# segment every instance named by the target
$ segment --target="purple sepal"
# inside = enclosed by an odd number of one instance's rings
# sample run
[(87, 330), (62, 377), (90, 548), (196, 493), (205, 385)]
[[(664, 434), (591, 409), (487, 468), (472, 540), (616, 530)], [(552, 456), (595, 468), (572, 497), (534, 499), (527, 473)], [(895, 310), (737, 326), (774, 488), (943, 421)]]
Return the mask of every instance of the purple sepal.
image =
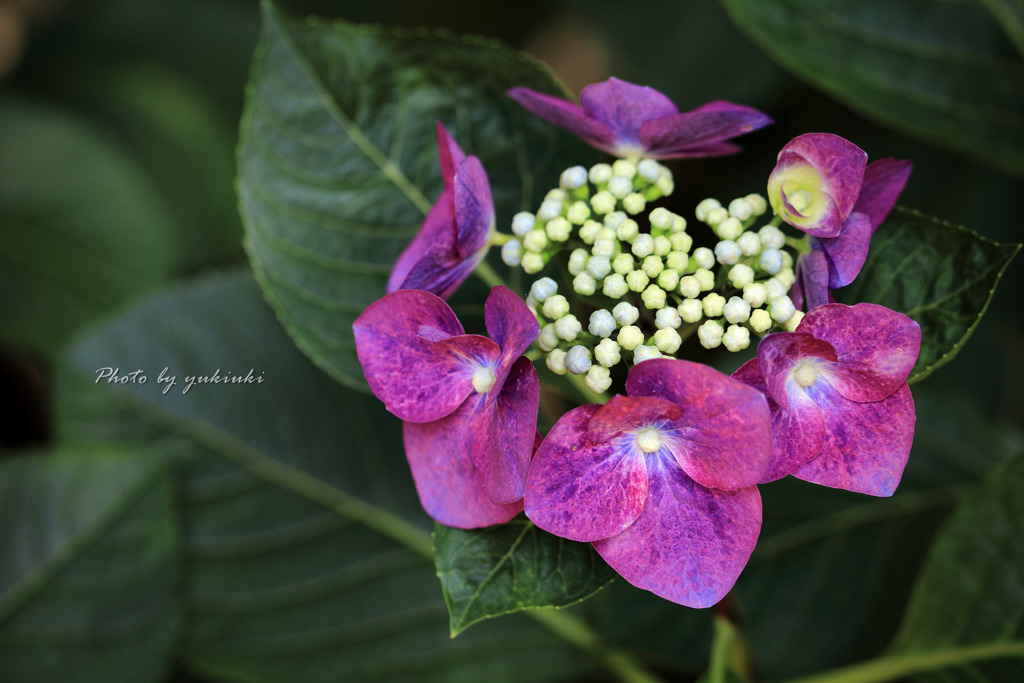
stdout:
[(811, 133), (800, 135), (785, 146), (784, 150), (797, 154), (818, 171), (822, 181), (821, 188), (834, 202), (842, 221), (851, 213), (860, 194), (866, 168), (867, 156), (866, 152), (847, 140), (837, 135), (826, 133)]
[(438, 149), (439, 162), (441, 169), (441, 174), (447, 190), (451, 188), (457, 169), (466, 157), (457, 143), (441, 122), (437, 121), (435, 125)]
[(860, 195), (852, 211), (864, 214), (868, 217), (872, 233), (881, 225), (895, 204), (907, 181), (912, 170), (912, 162), (890, 158), (884, 158), (867, 165)]
[(815, 400), (821, 408), (827, 425), (824, 443), (818, 456), (793, 473), (798, 478), (823, 485), (878, 496), (891, 496), (898, 485), (910, 453), (916, 419), (914, 403), (909, 389), (904, 383), (890, 396), (880, 401), (861, 403), (847, 400), (826, 384), (814, 387)]
[(601, 122), (587, 116), (581, 107), (559, 98), (522, 87), (517, 87), (507, 91), (509, 96), (529, 111), (577, 135), (589, 144), (604, 151), (613, 152), (615, 145), (615, 137), (610, 129)]
[(636, 430), (639, 425), (646, 425), (657, 422), (677, 421), (681, 415), (681, 410), (677, 405), (664, 399), (649, 397), (626, 397), (615, 395), (591, 418), (587, 434), (588, 440), (597, 443), (602, 443), (611, 439)]
[(673, 602), (696, 608), (708, 607), (721, 600), (731, 588), (748, 560), (758, 537), (761, 521), (761, 501), (757, 488), (752, 486), (732, 491), (720, 491), (704, 488), (685, 475), (671, 458), (665, 455), (648, 460), (651, 471), (646, 505), (635, 521), (622, 532), (593, 544), (598, 553), (629, 583)]
[(490, 291), (485, 303), (485, 323), (489, 335), (501, 349), (501, 355), (494, 370), (496, 376), (495, 385), (502, 386), (512, 366), (523, 354), (539, 335), (540, 330), (537, 318), (525, 303), (508, 288), (498, 285)]
[(676, 158), (718, 156), (738, 152), (740, 147), (723, 141), (753, 131), (772, 123), (771, 119), (757, 110), (725, 101), (714, 101), (690, 112), (664, 116), (644, 122), (639, 129), (639, 141), (647, 153), (657, 158)]
[(784, 332), (769, 334), (760, 341), (757, 351), (757, 367), (763, 379), (767, 395), (781, 408), (785, 409), (789, 407), (790, 384), (791, 380), (789, 375), (797, 363), (809, 358), (821, 359), (827, 362), (834, 362), (837, 357), (835, 351), (829, 343), (800, 330), (793, 333)]
[(421, 261), (430, 260), (431, 266), (420, 266), (412, 284), (419, 280), (429, 281), (431, 274), (449, 261), (448, 255), (453, 248), (455, 237), (453, 206), (450, 192), (446, 189), (427, 215), (419, 231), (397, 260), (389, 276), (386, 292), (391, 293), (400, 289), (424, 289), (416, 286), (403, 287), (413, 270)]
[(455, 210), (456, 240), (456, 253), (459, 259), (465, 260), (477, 257), (477, 264), (482, 257), (494, 223), (494, 207), (488, 179), (481, 163), (477, 157), (471, 156), (465, 158), (459, 165), (455, 176), (453, 193)]
[(584, 542), (595, 541), (617, 534), (634, 522), (647, 500), (648, 476), (644, 455), (636, 449), (627, 448), (623, 438), (594, 444), (587, 439), (588, 425), (601, 406), (586, 404), (562, 416), (537, 450), (528, 475), (525, 502), (526, 515), (539, 527), (561, 537)]
[(640, 128), (648, 121), (677, 114), (679, 110), (664, 94), (650, 87), (637, 85), (612, 77), (605, 81), (585, 86), (580, 94), (580, 103), (583, 111), (587, 116), (604, 124), (611, 131), (617, 146), (636, 147), (640, 145)]
[(760, 392), (703, 364), (674, 359), (653, 359), (634, 366), (627, 377), (626, 388), (631, 397), (650, 396), (665, 399), (679, 406), (681, 415), (664, 429), (672, 431), (666, 445), (687, 475), (703, 486), (727, 490), (738, 489), (758, 482), (768, 465), (771, 455), (770, 415), (766, 399)]
[[(909, 317), (876, 304), (860, 303), (853, 306), (831, 304), (814, 309), (803, 318), (796, 333), (806, 333), (829, 343), (835, 350), (837, 361), (822, 370), (827, 379), (840, 394), (853, 401), (864, 402), (878, 401), (890, 395), (907, 381), (920, 352), (921, 334), (919, 325)], [(762, 363), (761, 371), (768, 376)]]
[(829, 289), (829, 268), (827, 256), (820, 250), (815, 249), (798, 257), (796, 272), (796, 280), (789, 294), (794, 305), (798, 310), (803, 309), (805, 302), (807, 311), (830, 302)]
[[(812, 251), (808, 256), (818, 253), (823, 253), (827, 259), (827, 285), (824, 293), (827, 298), (827, 289), (837, 289), (851, 283), (859, 273), (866, 259), (869, 249), (872, 232), (872, 227), (868, 215), (853, 211), (845, 220), (840, 236), (835, 238), (811, 238)], [(808, 306), (808, 310), (828, 301)]]

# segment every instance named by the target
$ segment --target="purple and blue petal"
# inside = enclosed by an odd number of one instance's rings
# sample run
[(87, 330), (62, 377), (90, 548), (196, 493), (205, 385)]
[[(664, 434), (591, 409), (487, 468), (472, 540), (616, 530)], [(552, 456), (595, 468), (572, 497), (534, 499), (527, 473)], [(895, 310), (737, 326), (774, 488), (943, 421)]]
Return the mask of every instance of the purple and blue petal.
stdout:
[(714, 101), (690, 112), (674, 114), (647, 120), (640, 126), (638, 136), (640, 144), (648, 154), (656, 158), (677, 158), (719, 156), (738, 152), (740, 147), (724, 141), (753, 131), (772, 123), (771, 119), (757, 110), (725, 101)]
[(496, 342), (501, 349), (501, 355), (494, 369), (496, 377), (495, 386), (502, 386), (513, 364), (520, 358), (539, 335), (540, 329), (536, 316), (522, 300), (506, 287), (499, 286), (492, 288), (485, 303), (485, 322), (489, 337)]
[(507, 92), (510, 97), (532, 113), (579, 136), (590, 145), (613, 154), (615, 147), (615, 136), (606, 125), (595, 119), (588, 117), (581, 107), (554, 96), (541, 93), (522, 87), (516, 87)]
[(890, 158), (886, 158), (871, 163), (866, 167), (861, 193), (852, 211), (862, 213), (868, 217), (872, 233), (881, 225), (895, 204), (907, 181), (912, 170), (912, 162)]
[[(844, 222), (841, 234), (834, 238), (811, 238), (812, 254), (823, 253), (827, 260), (827, 289), (837, 289), (851, 283), (859, 273), (866, 260), (873, 230), (868, 215), (853, 211)], [(808, 310), (828, 302), (827, 301), (808, 306)]]
[[(421, 282), (429, 285), (438, 270), (449, 266), (456, 236), (454, 224), (453, 205), (450, 192), (446, 189), (432, 207), (419, 231), (397, 260), (389, 276), (386, 292), (391, 293), (400, 289), (431, 289), (415, 286)], [(416, 276), (409, 277), (415, 268)]]

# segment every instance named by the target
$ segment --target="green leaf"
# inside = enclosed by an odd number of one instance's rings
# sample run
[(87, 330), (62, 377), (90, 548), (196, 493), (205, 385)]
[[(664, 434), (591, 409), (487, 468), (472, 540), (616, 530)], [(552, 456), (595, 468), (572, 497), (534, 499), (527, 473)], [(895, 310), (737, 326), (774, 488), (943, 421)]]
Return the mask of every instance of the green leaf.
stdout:
[(842, 290), (841, 299), (849, 303), (868, 301), (905, 313), (916, 320), (922, 327), (921, 352), (909, 382), (918, 382), (952, 359), (968, 340), (988, 306), (998, 282), (1010, 261), (1021, 248), (1019, 244), (1003, 245), (987, 239), (970, 230), (907, 209), (897, 208), (874, 235), (866, 263), (854, 283)]
[(167, 460), (157, 449), (121, 449), (110, 446), (64, 449), (52, 455), (13, 458), (0, 463), (0, 679), (7, 682), (163, 681), (181, 621), (178, 595), (177, 531), (173, 507), (174, 490), (167, 472)]
[(89, 127), (63, 113), (13, 98), (0, 99), (0, 228), (5, 236), (0, 248), (0, 291), (5, 292), (0, 308), (4, 324), (0, 336), (5, 341), (54, 352), (78, 326), (168, 279), (174, 261), (173, 224), (160, 200), (135, 164), (113, 145)]
[(536, 206), (541, 195), (556, 184), (569, 140), (565, 133), (526, 112), (503, 94), (512, 86), (523, 85), (547, 92), (559, 91), (549, 74), (533, 61), (492, 41), (437, 33), (368, 27), (313, 19), (301, 22), (282, 17), (269, 2), (264, 4), (262, 40), (256, 54), (241, 131), (238, 186), (251, 263), (266, 296), (301, 349), (330, 374), (349, 386), (365, 386), (354, 349), (352, 322), (367, 305), (382, 296), (392, 264), (416, 232), (441, 189), (434, 130), (435, 120), (443, 121), (467, 153), (479, 156), (490, 177), (499, 226), (506, 225), (515, 211)]
[[(431, 563), (430, 522), (422, 512), (403, 455), (400, 424), (374, 398), (345, 389), (312, 365), (295, 347), (266, 305), (249, 272), (211, 278), (152, 299), (81, 341), (67, 354), (61, 380), (61, 430), (66, 439), (185, 440), (193, 457), (184, 465), (181, 498), (188, 596), (182, 655), (190, 667), (219, 680), (295, 682), (334, 680), (427, 681), (519, 681), (521, 653), (530, 652), (531, 677), (539, 681), (585, 676), (594, 666), (585, 656), (530, 619), (513, 616), (477, 629), (454, 642), (448, 638), (447, 613)], [(124, 373), (141, 368), (147, 383), (96, 383), (95, 368), (117, 364)], [(199, 376), (248, 376), (249, 370), (261, 383), (200, 383)], [(163, 368), (176, 384), (157, 382)]]
[(1024, 63), (986, 6), (1000, 4), (998, 0), (958, 2), (935, 0), (861, 0), (853, 3), (840, 0), (722, 0), (734, 21), (783, 67), (850, 106), (882, 122), (983, 161), (1009, 173), (1024, 175), (1024, 90)]
[(449, 611), (451, 634), (455, 636), (481, 620), (526, 609), (545, 607), (564, 607), (586, 599), (607, 584), (615, 575), (590, 545), (566, 540), (544, 532), (524, 518), (517, 518), (505, 524), (474, 530), (460, 530), (435, 523), (434, 540), (435, 562)]

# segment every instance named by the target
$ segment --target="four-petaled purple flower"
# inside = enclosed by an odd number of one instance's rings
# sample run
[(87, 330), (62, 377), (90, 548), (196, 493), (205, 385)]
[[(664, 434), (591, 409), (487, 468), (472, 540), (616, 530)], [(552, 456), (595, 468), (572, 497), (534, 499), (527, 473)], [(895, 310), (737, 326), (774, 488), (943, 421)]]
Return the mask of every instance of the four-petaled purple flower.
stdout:
[(738, 152), (739, 148), (725, 140), (758, 129), (772, 122), (766, 115), (754, 109), (724, 101), (713, 101), (684, 114), (663, 94), (649, 87), (639, 86), (613, 77), (603, 82), (585, 86), (580, 95), (580, 106), (556, 97), (521, 87), (510, 89), (507, 94), (533, 113), (578, 135), (591, 146), (623, 158), (648, 157), (657, 159), (718, 156)]
[(630, 583), (672, 601), (694, 607), (707, 607), (719, 601), (731, 588), (755, 546), (761, 524), (761, 500), (756, 486), (769, 462), (771, 442), (768, 404), (763, 394), (704, 365), (676, 359), (653, 359), (633, 366), (626, 381), (629, 397), (615, 396), (606, 405), (586, 405), (570, 411), (558, 421), (537, 451), (530, 471), (524, 503), (526, 514), (537, 526), (556, 535), (577, 541), (590, 542), (612, 568)]
[(419, 232), (396, 261), (387, 284), (387, 293), (402, 289), (425, 290), (447, 299), (471, 273), (485, 256), (489, 238), (495, 222), (495, 214), (488, 178), (478, 157), (465, 155), (445, 128), (438, 121), (436, 128), (440, 165), (445, 188), (425, 219)]
[(485, 321), (490, 338), (466, 334), (454, 313), (443, 300), (426, 291), (399, 290), (372, 304), (354, 323), (357, 353), (371, 390), (403, 422), (406, 453), (422, 505), (435, 520), (457, 528), (475, 528), (509, 521), (520, 509), (535, 439), (539, 394), (539, 382), (531, 361), (521, 355), (539, 334), (538, 322), (526, 304), (505, 287), (494, 287), (485, 304)]
[(762, 391), (771, 400), (772, 458), (762, 484), (789, 475), (827, 486), (879, 496), (891, 496), (900, 481), (912, 444), (916, 412), (907, 381), (918, 356), (921, 340), (920, 326), (909, 317), (875, 304), (862, 303), (852, 306), (829, 304), (814, 309), (804, 317), (795, 332), (772, 333), (761, 340), (755, 357), (734, 373), (735, 378)]

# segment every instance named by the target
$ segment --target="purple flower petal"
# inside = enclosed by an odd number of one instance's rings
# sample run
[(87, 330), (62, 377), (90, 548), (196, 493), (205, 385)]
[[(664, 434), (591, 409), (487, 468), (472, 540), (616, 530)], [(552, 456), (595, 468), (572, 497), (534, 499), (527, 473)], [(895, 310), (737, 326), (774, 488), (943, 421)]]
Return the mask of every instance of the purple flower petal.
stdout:
[[(827, 289), (837, 289), (851, 283), (859, 273), (867, 257), (872, 233), (871, 224), (866, 214), (855, 212), (850, 214), (844, 222), (840, 235), (835, 238), (812, 238), (812, 247), (819, 247), (828, 258), (828, 278)], [(828, 302), (824, 301), (807, 308), (813, 308)]]
[(511, 519), (522, 510), (522, 503), (499, 504), (492, 501), (471, 458), (464, 424), (475, 408), (475, 401), (470, 400), (451, 415), (436, 421), (421, 424), (405, 421), (403, 430), (406, 454), (421, 503), (426, 511), (432, 518), (445, 525), (465, 529), (482, 527), (503, 523)]
[(507, 94), (529, 111), (579, 136), (594, 147), (610, 152), (615, 148), (615, 137), (609, 127), (585, 114), (582, 108), (559, 98), (521, 87), (510, 89)]
[(580, 95), (581, 108), (586, 115), (604, 124), (613, 133), (617, 147), (640, 147), (639, 133), (642, 125), (649, 120), (677, 114), (679, 109), (662, 93), (652, 88), (637, 85), (612, 77), (605, 81), (584, 87)]
[(459, 165), (455, 174), (453, 190), (457, 238), (456, 243), (456, 256), (461, 259), (474, 259), (474, 267), (484, 257), (484, 251), (494, 224), (494, 208), (488, 178), (479, 159), (474, 156), (465, 158)]
[(588, 428), (587, 437), (590, 442), (602, 443), (630, 432), (634, 432), (654, 423), (678, 420), (682, 413), (677, 405), (664, 399), (649, 397), (633, 397), (613, 396), (607, 403), (603, 405), (591, 419)]
[(646, 505), (636, 521), (621, 533), (606, 539), (594, 542), (594, 547), (610, 566), (631, 584), (677, 603), (696, 608), (708, 607), (722, 599), (731, 588), (748, 560), (758, 537), (761, 521), (761, 501), (757, 488), (752, 486), (733, 491), (716, 491), (702, 487), (679, 470), (671, 459), (663, 457), (650, 460), (651, 475)]
[(881, 225), (895, 204), (907, 181), (913, 165), (910, 161), (886, 158), (873, 162), (867, 166), (861, 191), (853, 211), (868, 215), (872, 233)]
[(866, 168), (867, 154), (854, 144), (837, 135), (825, 133), (812, 133), (799, 136), (786, 145), (784, 149), (797, 154), (805, 159), (820, 174), (822, 182), (821, 189), (833, 199), (840, 215), (844, 219), (852, 210), (860, 194)]
[(847, 400), (827, 385), (815, 388), (815, 398), (825, 417), (827, 432), (821, 454), (793, 474), (798, 478), (823, 485), (878, 496), (891, 496), (900, 481), (911, 448), (916, 417), (910, 389), (904, 383), (895, 393), (881, 401), (862, 403)]
[[(907, 381), (919, 354), (921, 339), (920, 327), (911, 318), (876, 304), (862, 303), (853, 306), (831, 304), (814, 309), (804, 317), (797, 329), (797, 333), (806, 333), (829, 343), (835, 349), (837, 362), (823, 371), (828, 381), (847, 399), (863, 402), (878, 401), (890, 395)], [(759, 347), (759, 363), (763, 374), (769, 378), (761, 358)]]
[(485, 322), (488, 334), (503, 350), (495, 369), (496, 378), (495, 385), (499, 387), (505, 383), (505, 378), (513, 364), (517, 361), (539, 335), (540, 328), (536, 317), (526, 304), (508, 288), (501, 286), (493, 287), (487, 298), (485, 305)]
[(757, 390), (702, 364), (673, 359), (654, 359), (634, 366), (629, 373), (626, 384), (630, 396), (651, 396), (669, 400), (680, 407), (682, 415), (667, 428), (672, 430), (667, 446), (687, 475), (703, 486), (729, 490), (752, 485), (760, 479), (768, 464), (771, 454), (770, 417), (766, 398)]
[[(639, 129), (639, 141), (649, 154), (658, 158), (676, 158), (684, 156), (710, 156), (720, 154), (721, 147), (715, 145), (730, 138), (750, 132), (772, 123), (771, 119), (757, 110), (723, 101), (715, 101), (690, 112), (654, 118), (643, 122)], [(727, 145), (730, 152), (739, 149), (732, 145)]]
[(823, 251), (815, 249), (808, 253), (800, 256), (797, 263), (796, 281), (789, 295), (797, 309), (801, 309), (806, 302), (806, 310), (811, 310), (819, 306), (829, 303), (829, 279), (830, 271), (827, 256)]
[[(396, 262), (389, 277), (386, 292), (390, 293), (400, 289), (422, 289), (430, 291), (431, 287), (406, 286), (410, 274), (421, 260), (429, 259), (433, 264), (440, 260), (436, 254), (443, 254), (445, 263), (450, 259), (449, 254), (453, 251), (456, 237), (452, 200), (449, 191), (445, 190), (431, 209), (414, 239), (403, 251)], [(417, 284), (435, 279), (435, 271), (424, 275), (425, 268), (420, 267), (412, 284)], [(436, 268), (445, 267), (437, 264)], [(428, 258), (428, 252), (432, 252)]]
[(526, 357), (520, 357), (511, 370), (500, 391), (491, 391), (498, 397), (492, 402), (480, 394), (466, 400), (474, 406), (473, 411), (467, 414), (466, 422), (457, 426), (470, 435), (471, 458), (480, 475), (482, 485), (490, 500), (497, 503), (511, 503), (523, 497), (536, 434), (536, 426), (539, 403), (539, 382), (532, 363)]
[(457, 143), (444, 126), (438, 121), (436, 125), (436, 132), (438, 148), (438, 153), (441, 170), (441, 175), (447, 189), (451, 188), (458, 167), (466, 157)]
[(647, 498), (648, 476), (644, 455), (636, 449), (629, 447), (631, 440), (627, 438), (594, 444), (587, 440), (588, 423), (601, 406), (585, 405), (563, 415), (548, 434), (534, 458), (529, 472), (524, 503), (527, 516), (539, 527), (561, 537), (584, 542), (593, 541), (617, 534), (634, 522), (643, 509)]
[(833, 362), (836, 358), (836, 351), (826, 342), (816, 338), (810, 334), (801, 334), (802, 331), (794, 333), (781, 332), (767, 335), (759, 343), (757, 353), (758, 368), (763, 379), (769, 397), (783, 410), (789, 407), (789, 385), (792, 380), (791, 372), (799, 362), (809, 358), (818, 358)]
[(403, 420), (421, 422), (436, 420), (453, 412), (472, 391), (472, 374), (476, 363), (496, 360), (499, 353), (497, 345), (483, 337), (466, 335), (453, 312), (441, 298), (427, 292), (403, 289), (387, 295), (369, 306), (353, 324), (357, 354), (370, 387), (374, 394), (384, 402), (388, 410)]

